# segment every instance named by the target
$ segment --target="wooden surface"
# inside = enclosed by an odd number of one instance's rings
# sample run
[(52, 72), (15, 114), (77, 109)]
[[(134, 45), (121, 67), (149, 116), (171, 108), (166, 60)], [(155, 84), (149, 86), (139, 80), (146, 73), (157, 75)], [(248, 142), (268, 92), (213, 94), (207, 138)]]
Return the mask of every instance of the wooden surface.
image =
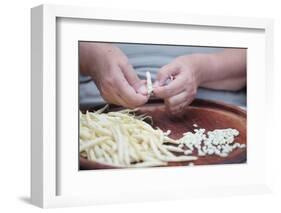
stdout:
[[(235, 137), (235, 141), (246, 145), (246, 112), (238, 107), (217, 102), (196, 99), (192, 104), (184, 109), (184, 113), (180, 116), (175, 117), (166, 112), (164, 104), (159, 100), (153, 100), (144, 106), (139, 108), (141, 113), (144, 113), (151, 116), (153, 120), (153, 126), (161, 128), (164, 131), (171, 130), (170, 138), (177, 139), (182, 138), (182, 134), (188, 131), (192, 131), (196, 128), (203, 128), (207, 131), (211, 131), (215, 129), (219, 129), (232, 128), (236, 129), (240, 132), (239, 136)], [(247, 158), (247, 147), (242, 149), (236, 149), (226, 158), (215, 156), (216, 155), (199, 157), (198, 160), (192, 162), (195, 165), (227, 164), (236, 163), (245, 163)], [(80, 157), (80, 169), (108, 169), (114, 167), (99, 164)], [(169, 166), (184, 166), (189, 164), (191, 162), (181, 162), (179, 163), (169, 163)], [(113, 106), (109, 109), (113, 111), (121, 109)], [(198, 127), (192, 125), (197, 123)]]

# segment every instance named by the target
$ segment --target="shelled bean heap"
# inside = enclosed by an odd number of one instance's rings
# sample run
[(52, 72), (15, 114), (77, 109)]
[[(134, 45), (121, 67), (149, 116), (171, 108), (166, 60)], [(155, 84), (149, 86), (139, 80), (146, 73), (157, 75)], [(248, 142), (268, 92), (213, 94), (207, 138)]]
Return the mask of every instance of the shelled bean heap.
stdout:
[[(235, 129), (227, 128), (229, 129), (217, 129), (213, 131), (208, 131), (205, 135), (205, 129), (194, 129), (194, 133), (190, 132), (184, 133), (182, 138), (179, 141), (179, 148), (183, 148), (186, 147), (185, 152), (186, 155), (194, 153), (194, 149), (197, 152), (198, 156), (212, 155), (216, 155), (222, 157), (226, 157), (234, 150), (238, 148), (245, 148), (246, 146), (245, 144), (241, 144), (235, 141), (235, 137), (239, 135), (239, 132)], [(198, 125), (193, 125), (196, 126)]]

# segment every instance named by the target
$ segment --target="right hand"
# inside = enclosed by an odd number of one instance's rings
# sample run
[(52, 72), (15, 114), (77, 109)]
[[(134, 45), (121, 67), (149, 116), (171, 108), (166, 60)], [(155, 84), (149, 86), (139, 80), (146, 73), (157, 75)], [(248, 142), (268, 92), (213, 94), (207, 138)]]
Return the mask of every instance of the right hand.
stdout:
[(107, 102), (126, 107), (130, 108), (134, 108), (144, 104), (148, 101), (147, 90), (145, 85), (145, 81), (139, 79), (132, 66), (129, 64), (127, 56), (117, 47), (110, 44), (98, 43), (94, 43), (82, 42), (79, 49), (80, 57), (80, 69), (81, 73), (91, 76), (98, 88), (102, 96)]

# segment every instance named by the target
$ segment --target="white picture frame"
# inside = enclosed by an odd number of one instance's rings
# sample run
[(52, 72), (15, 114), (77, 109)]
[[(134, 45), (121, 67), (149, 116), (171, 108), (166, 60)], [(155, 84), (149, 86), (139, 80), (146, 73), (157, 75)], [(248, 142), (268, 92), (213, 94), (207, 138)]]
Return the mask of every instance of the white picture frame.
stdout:
[[(165, 13), (155, 13), (144, 11), (131, 11), (69, 6), (42, 5), (31, 9), (31, 33), (32, 79), (31, 128), (32, 132), (31, 155), (31, 200), (33, 204), (44, 208), (64, 206), (89, 205), (102, 203), (133, 202), (148, 200), (180, 199), (197, 196), (234, 195), (271, 192), (270, 152), (266, 151), (265, 155), (262, 151), (264, 147), (268, 148), (268, 143), (270, 139), (270, 129), (269, 125), (273, 117), (271, 110), (273, 101), (269, 91), (273, 88), (272, 82), (273, 76), (273, 23), (271, 19), (233, 17), (226, 17)], [(219, 166), (191, 168), (187, 170), (171, 168), (167, 175), (167, 170), (155, 169), (128, 171), (110, 171), (95, 173), (84, 173), (83, 181), (90, 182), (89, 177), (108, 184), (111, 190), (96, 186), (96, 190), (93, 194), (85, 192), (93, 190), (83, 188), (80, 193), (73, 193), (79, 191), (75, 181), (83, 180), (73, 178), (74, 174), (66, 171), (73, 171), (76, 167), (64, 169), (65, 161), (70, 156), (57, 143), (60, 132), (57, 131), (58, 122), (61, 111), (58, 111), (58, 91), (63, 81), (57, 77), (57, 69), (59, 69), (58, 52), (58, 23), (61, 19), (69, 21), (64, 29), (67, 34), (73, 30), (71, 21), (76, 20), (99, 21), (99, 27), (108, 22), (117, 27), (124, 26), (132, 27), (141, 25), (141, 30), (145, 30), (148, 25), (152, 24), (158, 28), (167, 32), (171, 28), (196, 27), (203, 30), (208, 29), (229, 33), (243, 31), (248, 33), (244, 40), (242, 35), (240, 46), (247, 47), (248, 40), (254, 40), (249, 46), (254, 49), (261, 48), (261, 53), (250, 52), (249, 57), (248, 78), (250, 79), (248, 91), (248, 115), (249, 135), (248, 139), (250, 158), (246, 165)], [(166, 186), (165, 179), (150, 187), (151, 191), (147, 192), (146, 182), (164, 176), (173, 180), (184, 177), (188, 178), (192, 185), (183, 182), (181, 189), (178, 184)], [(239, 46), (239, 41), (234, 39), (236, 35), (232, 35), (233, 40), (215, 39), (216, 34), (210, 36), (210, 43), (206, 40), (204, 44), (213, 45), (230, 46), (232, 41), (234, 46)], [(224, 175), (235, 173), (240, 174), (230, 183), (226, 181), (215, 182), (216, 173)], [(197, 179), (198, 175), (205, 176), (208, 171), (210, 175), (210, 180), (214, 180), (214, 184), (199, 185)], [(121, 34), (114, 39), (112, 35), (108, 35), (102, 39), (103, 34), (94, 40), (115, 41), (129, 41)], [(122, 181), (118, 184), (124, 188), (121, 189), (105, 181), (111, 179), (114, 172), (114, 179)], [(144, 182), (135, 187), (128, 181), (141, 176)], [(86, 35), (71, 33), (69, 37), (69, 41), (82, 35), (84, 40), (91, 38), (91, 34)], [(141, 38), (136, 36), (132, 36), (130, 42), (137, 38), (138, 42), (150, 42), (151, 37), (145, 36)], [(70, 77), (67, 85), (73, 84), (73, 93), (78, 88), (75, 84), (75, 79)], [(264, 120), (265, 135), (260, 135), (262, 128), (257, 119)], [(200, 45), (204, 39), (199, 37), (197, 42), (193, 39), (194, 45)], [(181, 43), (180, 37), (173, 40), (165, 40), (166, 43), (174, 43), (176, 39)], [(64, 184), (67, 189), (61, 194), (59, 187)], [(259, 92), (260, 96), (258, 100), (254, 98), (255, 92)], [(73, 127), (78, 124), (74, 117)], [(64, 181), (67, 174), (70, 182)], [(247, 38), (249, 34), (253, 35), (252, 39)], [(65, 157), (60, 157), (61, 153), (65, 153)], [(239, 178), (247, 175), (251, 175), (247, 178)], [(250, 70), (257, 69), (255, 74)], [(60, 119), (67, 119), (63, 115)], [(255, 47), (258, 43), (262, 46)], [(255, 146), (250, 145), (255, 141)], [(256, 57), (258, 61), (253, 63)], [(252, 134), (255, 130), (258, 134)], [(78, 74), (72, 72), (73, 76)]]

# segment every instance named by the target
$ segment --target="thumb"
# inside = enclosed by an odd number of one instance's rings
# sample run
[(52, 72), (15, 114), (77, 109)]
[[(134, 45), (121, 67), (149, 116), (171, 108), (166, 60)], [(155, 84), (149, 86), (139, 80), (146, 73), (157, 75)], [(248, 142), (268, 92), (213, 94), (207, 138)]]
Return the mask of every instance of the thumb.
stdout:
[(178, 74), (179, 72), (179, 68), (176, 66), (172, 64), (169, 64), (164, 66), (158, 71), (157, 75), (156, 80), (154, 84), (154, 87), (157, 87), (165, 85), (165, 82), (172, 76), (174, 76)]

